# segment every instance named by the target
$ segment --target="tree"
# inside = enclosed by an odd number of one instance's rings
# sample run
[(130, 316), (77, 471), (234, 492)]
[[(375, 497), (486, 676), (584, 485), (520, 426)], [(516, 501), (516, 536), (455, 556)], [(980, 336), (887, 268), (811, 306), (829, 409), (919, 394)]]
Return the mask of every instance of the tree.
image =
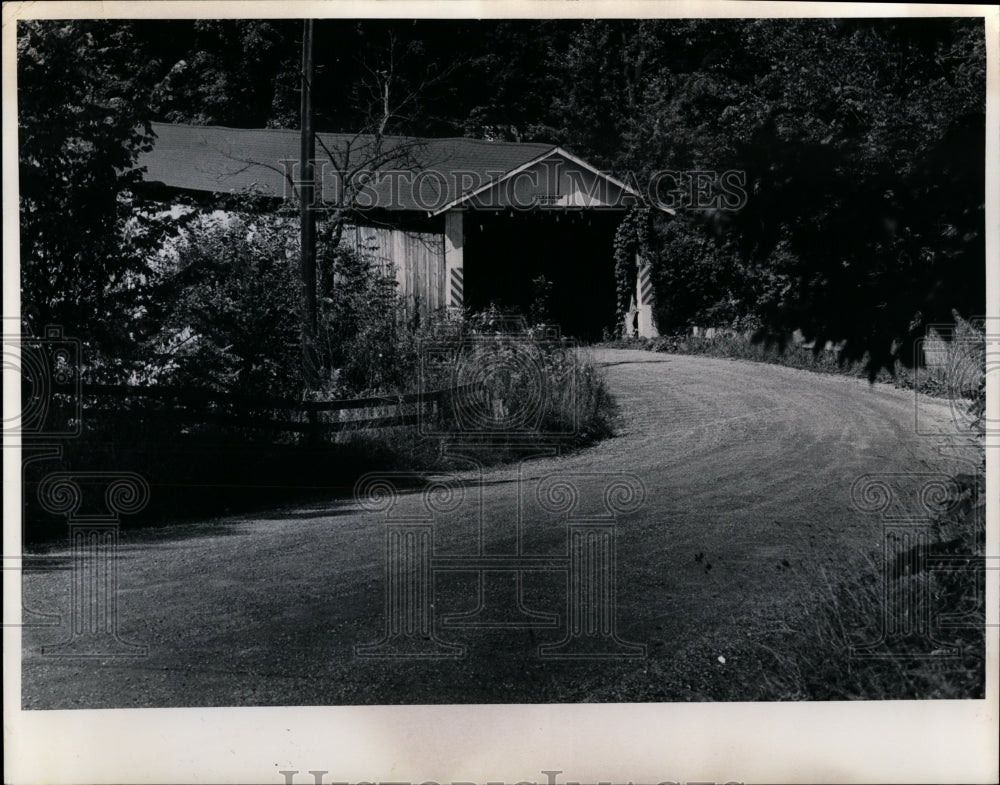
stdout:
[(628, 160), (638, 168), (745, 170), (750, 198), (745, 208), (716, 220), (718, 244), (728, 246), (732, 267), (745, 276), (738, 309), (761, 318), (767, 335), (779, 340), (798, 327), (821, 346), (826, 340), (845, 341), (844, 359), (868, 356), (871, 370), (913, 360), (911, 345), (930, 322), (951, 320), (953, 308), (968, 317), (984, 310), (983, 182), (985, 67), (983, 24), (970, 20), (767, 20), (667, 23), (656, 33), (677, 52), (647, 79), (646, 99), (630, 122)]
[(177, 263), (165, 266), (159, 291), (165, 310), (163, 326), (153, 343), (154, 353), (165, 358), (166, 377), (175, 384), (253, 394), (298, 394), (298, 326), (297, 247), (294, 233), (289, 231), (289, 220), (249, 209), (214, 215), (202, 215), (194, 220), (171, 252)]
[(161, 75), (150, 97), (155, 119), (172, 122), (240, 127), (296, 127), (298, 120), (298, 53), (301, 23), (291, 20), (260, 20), (256, 19), (222, 20), (200, 19), (191, 21), (157, 21), (153, 23), (138, 23), (137, 37), (141, 38), (143, 48), (156, 53), (162, 62)]
[[(215, 215), (201, 214), (191, 221), (163, 259), (156, 285), (157, 299), (163, 313), (160, 329), (148, 342), (143, 356), (156, 359), (148, 373), (159, 383), (248, 394), (298, 397), (302, 394), (299, 352), (299, 307), (298, 238), (293, 217), (264, 210), (252, 198), (236, 197)], [(316, 352), (322, 372), (314, 391), (332, 397), (391, 391), (404, 386), (414, 370), (397, 327), (398, 298), (395, 278), (386, 275), (369, 258), (348, 248), (332, 250), (327, 263), (339, 284), (319, 300)]]
[(141, 177), (134, 164), (139, 153), (152, 143), (146, 100), (148, 69), (134, 43), (128, 23), (89, 21), (24, 21), (18, 23), (18, 110), (22, 316), (28, 328), (37, 330), (47, 324), (62, 324), (68, 332), (96, 344), (115, 344), (127, 340), (129, 301), (136, 298), (129, 290), (142, 268), (141, 242), (150, 237), (134, 214), (131, 189)]
[[(348, 187), (332, 200), (324, 231), (332, 249), (353, 209), (352, 192), (364, 171), (416, 162), (420, 149), (390, 140), (393, 135), (457, 135), (555, 142), (621, 176), (633, 171), (640, 180), (661, 169), (745, 171), (749, 202), (738, 212), (707, 214), (669, 230), (661, 226), (661, 305), (677, 290), (691, 293), (665, 320), (756, 317), (775, 338), (798, 328), (822, 342), (847, 340), (845, 358), (868, 354), (876, 365), (911, 359), (907, 345), (929, 322), (982, 312), (985, 49), (983, 25), (975, 20), (817, 20), (413, 21), (327, 21), (317, 24), (316, 127), (357, 134), (348, 150), (319, 152), (332, 164), (327, 173)], [(23, 226), (26, 254), (25, 299), (37, 308), (92, 302), (116, 291), (134, 260), (108, 258), (109, 238), (129, 208), (107, 194), (126, 194), (145, 114), (164, 119), (243, 125), (297, 125), (298, 22), (243, 21), (169, 22), (170, 41), (156, 39), (147, 23), (30, 23), (21, 33)], [(320, 265), (320, 291), (329, 292), (334, 277)], [(97, 264), (92, 294), (81, 271)], [(39, 293), (59, 292), (50, 304)]]

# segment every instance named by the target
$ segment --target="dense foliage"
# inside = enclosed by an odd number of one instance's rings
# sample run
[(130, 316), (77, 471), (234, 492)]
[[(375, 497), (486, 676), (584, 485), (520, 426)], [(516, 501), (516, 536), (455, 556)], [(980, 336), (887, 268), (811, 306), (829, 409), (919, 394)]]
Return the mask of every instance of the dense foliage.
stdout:
[[(435, 21), (431, 20), (324, 20), (317, 24), (316, 125), (324, 129), (555, 142), (622, 177), (632, 172), (639, 183), (661, 170), (742, 171), (748, 202), (738, 210), (698, 209), (655, 220), (652, 251), (661, 330), (751, 322), (778, 341), (797, 327), (820, 343), (845, 341), (844, 358), (870, 357), (874, 369), (913, 357), (908, 344), (932, 323), (951, 321), (952, 309), (968, 317), (983, 313), (985, 42), (981, 19), (924, 19)], [(34, 22), (18, 27), (24, 309), (38, 321), (57, 320), (124, 333), (127, 315), (113, 313), (102, 303), (143, 274), (143, 258), (119, 245), (136, 152), (149, 140), (143, 124), (150, 119), (239, 126), (297, 126), (300, 23), (295, 20), (181, 20), (146, 22)]]
[(636, 35), (648, 42), (642, 101), (620, 122), (621, 152), (609, 164), (647, 173), (662, 165), (676, 170), (745, 171), (748, 203), (738, 212), (690, 211), (671, 227), (660, 226), (659, 317), (665, 329), (697, 324), (722, 327), (733, 319), (759, 320), (767, 334), (780, 339), (796, 328), (820, 342), (845, 340), (844, 358), (871, 357), (873, 368), (913, 357), (909, 344), (933, 322), (950, 322), (953, 308), (968, 316), (984, 312), (984, 40), (982, 24), (971, 20), (759, 20), (719, 22), (678, 22), (638, 25)]
[[(293, 397), (301, 396), (300, 351), (299, 254), (294, 219), (256, 209), (253, 203), (242, 199), (228, 210), (197, 218), (159, 262), (160, 274), (156, 282), (163, 327), (150, 341), (144, 356), (151, 358), (148, 381), (248, 394)], [(321, 378), (312, 395), (337, 398), (403, 388), (413, 375), (412, 360), (401, 357), (412, 352), (398, 321), (399, 307), (395, 277), (376, 267), (369, 258), (346, 247), (323, 248), (322, 267), (331, 284), (319, 300), (317, 354)]]
[(140, 177), (133, 167), (139, 152), (150, 145), (149, 108), (143, 77), (147, 72), (138, 46), (128, 26), (86, 21), (70, 22), (20, 22), (18, 28), (18, 122), (22, 315), (29, 328), (37, 331), (46, 324), (63, 324), (74, 336), (119, 347), (128, 337), (126, 326), (136, 298), (136, 273), (143, 268), (143, 253), (149, 251), (148, 233), (134, 221), (129, 189)]
[(630, 208), (619, 225), (614, 238), (614, 251), (616, 298), (616, 321), (620, 324), (625, 317), (634, 296), (637, 274), (637, 260), (651, 261), (654, 253), (650, 245), (650, 232), (651, 212), (648, 207)]

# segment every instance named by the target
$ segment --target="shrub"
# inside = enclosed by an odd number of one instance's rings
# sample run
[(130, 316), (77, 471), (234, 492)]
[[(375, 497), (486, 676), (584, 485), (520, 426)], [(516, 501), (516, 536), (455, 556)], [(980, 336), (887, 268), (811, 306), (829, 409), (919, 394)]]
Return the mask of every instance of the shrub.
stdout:
[(154, 380), (163, 384), (257, 395), (296, 395), (299, 391), (299, 364), (298, 292), (295, 249), (283, 227), (273, 217), (249, 214), (217, 214), (204, 216), (193, 224), (171, 252), (177, 262), (165, 260), (162, 287), (166, 299), (161, 330), (152, 342), (151, 353), (162, 359)]
[[(159, 361), (145, 372), (146, 381), (248, 394), (299, 397), (303, 395), (298, 241), (287, 218), (258, 211), (241, 201), (233, 211), (203, 215), (186, 230), (182, 239), (164, 254), (160, 287), (164, 303), (160, 330), (148, 347), (148, 353)], [(347, 397), (400, 390), (407, 385), (406, 359), (399, 355), (405, 348), (395, 278), (366, 255), (343, 246), (322, 251), (323, 287), (317, 305), (316, 363), (320, 373), (311, 397)]]
[(332, 286), (320, 300), (318, 338), (321, 362), (330, 370), (325, 392), (344, 397), (406, 391), (414, 376), (406, 323), (397, 291), (397, 282), (392, 270), (379, 266), (368, 256), (353, 249), (341, 246), (329, 253)]
[(651, 277), (656, 295), (653, 308), (656, 321), (663, 331), (671, 331), (692, 323), (718, 324), (746, 314), (749, 291), (754, 284), (743, 275), (744, 270), (737, 262), (739, 256), (729, 242), (721, 241), (706, 227), (682, 219), (654, 222), (657, 230)]
[[(478, 388), (462, 399), (481, 416), (483, 440), (495, 445), (501, 444), (506, 430), (515, 430), (519, 433), (510, 442), (528, 439), (572, 445), (580, 445), (610, 433), (614, 407), (613, 402), (598, 371), (570, 341), (562, 340), (553, 328), (543, 325), (528, 326), (524, 320), (490, 309), (461, 319), (449, 318), (438, 319), (422, 336), (421, 382), (425, 388), (445, 389), (475, 384)], [(426, 350), (435, 346), (452, 347), (438, 356)], [(444, 412), (457, 428), (456, 412)]]

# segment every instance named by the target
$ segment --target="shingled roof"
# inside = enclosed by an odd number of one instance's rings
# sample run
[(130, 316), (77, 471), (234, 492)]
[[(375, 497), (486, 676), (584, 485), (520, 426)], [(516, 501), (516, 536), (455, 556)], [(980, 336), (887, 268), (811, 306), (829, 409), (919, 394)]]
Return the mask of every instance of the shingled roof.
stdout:
[[(384, 209), (438, 212), (488, 184), (559, 151), (553, 144), (495, 142), (464, 138), (371, 137), (362, 135), (318, 133), (316, 146), (317, 160), (333, 159), (338, 163), (325, 169), (322, 177), (323, 199), (334, 203), (343, 177), (336, 176), (338, 171), (348, 172), (361, 166), (384, 173), (391, 171), (407, 173), (415, 188), (400, 188), (388, 177), (369, 193)], [(156, 140), (152, 151), (141, 155), (137, 164), (145, 169), (143, 180), (173, 188), (200, 192), (233, 193), (251, 190), (266, 196), (283, 197), (290, 194), (287, 176), (297, 171), (300, 142), (299, 131), (280, 129), (237, 129), (213, 126), (153, 123)], [(454, 173), (467, 173), (472, 176), (454, 177)]]

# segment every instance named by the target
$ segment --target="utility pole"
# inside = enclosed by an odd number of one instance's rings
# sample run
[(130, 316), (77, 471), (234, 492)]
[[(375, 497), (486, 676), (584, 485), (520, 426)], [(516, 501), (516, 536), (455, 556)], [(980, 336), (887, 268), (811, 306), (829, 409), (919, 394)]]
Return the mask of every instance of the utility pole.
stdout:
[(301, 340), (303, 381), (307, 391), (315, 389), (318, 379), (317, 358), (315, 348), (317, 324), (316, 259), (315, 212), (314, 208), (315, 192), (313, 161), (315, 157), (314, 112), (312, 90), (314, 71), (313, 47), (314, 41), (314, 21), (306, 18), (303, 24), (303, 35), (301, 83), (300, 209), (301, 239), (302, 319)]

